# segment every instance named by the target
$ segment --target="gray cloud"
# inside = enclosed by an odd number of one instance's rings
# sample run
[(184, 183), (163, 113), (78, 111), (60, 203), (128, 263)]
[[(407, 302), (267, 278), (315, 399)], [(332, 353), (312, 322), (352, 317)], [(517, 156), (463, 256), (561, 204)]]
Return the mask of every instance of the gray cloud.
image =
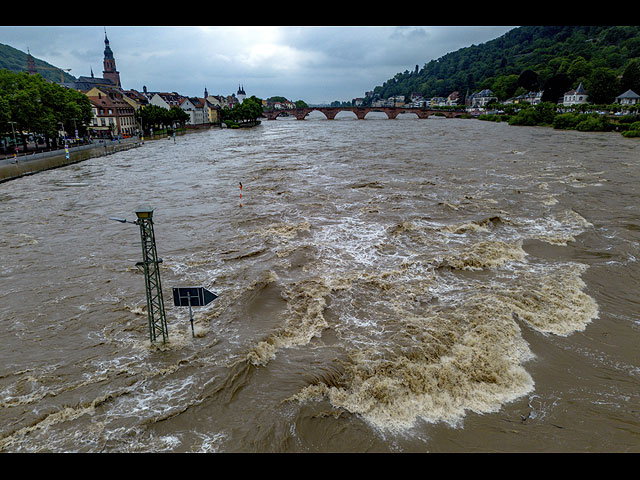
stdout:
[[(141, 90), (144, 84), (151, 91), (176, 91), (184, 95), (201, 96), (206, 86), (210, 93), (227, 95), (236, 91), (239, 84), (243, 84), (247, 94), (265, 98), (280, 94), (292, 100), (302, 99), (310, 103), (351, 99), (360, 96), (402, 71), (409, 70), (463, 47), (483, 43), (504, 34), (513, 27), (446, 27), (442, 26), (360, 27), (345, 26), (283, 27), (256, 26), (244, 27), (198, 27), (106, 26), (107, 32), (124, 88)], [(101, 76), (104, 45), (104, 28), (99, 26), (39, 27), (0, 27), (0, 42), (25, 51), (29, 48), (34, 56), (61, 68), (71, 68), (74, 76), (89, 75), (91, 67), (97, 76)]]

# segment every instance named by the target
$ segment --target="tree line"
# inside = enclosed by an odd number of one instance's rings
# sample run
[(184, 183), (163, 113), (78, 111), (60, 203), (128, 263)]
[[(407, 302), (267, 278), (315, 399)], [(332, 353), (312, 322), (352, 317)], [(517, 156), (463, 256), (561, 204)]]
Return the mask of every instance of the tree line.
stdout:
[(23, 150), (27, 151), (27, 145), (29, 134), (42, 138), (48, 148), (57, 148), (60, 131), (73, 132), (77, 129), (80, 136), (84, 136), (86, 132), (86, 127), (92, 119), (92, 109), (88, 97), (80, 92), (62, 87), (57, 84), (48, 81), (38, 74), (32, 76), (26, 72), (17, 73), (2, 69), (0, 73), (0, 134), (11, 143), (15, 140), (23, 145)]
[(136, 110), (135, 116), (137, 121), (141, 125), (143, 133), (147, 134), (152, 129), (156, 131), (165, 128), (172, 128), (176, 126), (183, 126), (191, 118), (181, 107), (173, 106), (169, 109), (164, 108), (157, 105), (150, 104)]

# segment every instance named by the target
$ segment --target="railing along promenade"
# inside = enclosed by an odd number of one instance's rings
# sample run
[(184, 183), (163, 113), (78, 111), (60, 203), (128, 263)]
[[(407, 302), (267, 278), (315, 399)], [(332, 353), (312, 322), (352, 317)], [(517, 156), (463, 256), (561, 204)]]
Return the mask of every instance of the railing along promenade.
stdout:
[(399, 115), (405, 113), (412, 113), (423, 119), (435, 114), (441, 115), (448, 118), (460, 117), (466, 113), (465, 111), (455, 110), (442, 110), (423, 107), (307, 107), (303, 108), (282, 110), (265, 110), (262, 115), (269, 120), (275, 120), (278, 116), (285, 115), (293, 115), (299, 120), (304, 120), (308, 114), (314, 111), (322, 112), (328, 120), (333, 120), (339, 112), (351, 112), (355, 114), (358, 119), (364, 119), (369, 112), (382, 112), (386, 114), (389, 119), (394, 119)]
[(0, 183), (34, 173), (77, 163), (88, 159), (107, 155), (139, 146), (140, 142), (136, 136), (125, 140), (117, 141), (95, 141), (94, 143), (72, 147), (68, 147), (69, 154), (63, 149), (21, 155), (16, 157), (10, 156), (0, 159)]

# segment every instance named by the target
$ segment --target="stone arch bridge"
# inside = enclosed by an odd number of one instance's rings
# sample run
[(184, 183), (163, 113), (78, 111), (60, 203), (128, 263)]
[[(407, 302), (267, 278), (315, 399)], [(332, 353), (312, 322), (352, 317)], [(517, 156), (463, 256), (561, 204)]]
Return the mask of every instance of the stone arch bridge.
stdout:
[(285, 114), (293, 114), (299, 120), (304, 120), (308, 114), (314, 111), (319, 111), (323, 113), (328, 120), (333, 120), (337, 114), (344, 111), (353, 112), (358, 119), (364, 119), (369, 112), (382, 112), (386, 114), (389, 119), (395, 119), (399, 114), (406, 113), (414, 113), (420, 118), (427, 118), (431, 115), (436, 114), (440, 114), (448, 118), (453, 118), (462, 116), (465, 112), (461, 111), (435, 110), (437, 109), (407, 107), (308, 107), (285, 110), (268, 110), (263, 112), (263, 116), (269, 120), (274, 120), (279, 116)]

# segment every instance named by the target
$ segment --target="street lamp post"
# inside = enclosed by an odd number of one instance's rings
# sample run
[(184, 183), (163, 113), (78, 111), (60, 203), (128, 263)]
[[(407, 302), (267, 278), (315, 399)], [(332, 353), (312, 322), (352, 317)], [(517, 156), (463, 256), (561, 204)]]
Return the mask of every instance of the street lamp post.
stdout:
[(11, 121), (7, 122), (10, 123), (12, 125), (12, 129), (14, 138), (14, 158), (17, 164), (17, 155), (18, 149), (15, 131), (14, 124), (15, 126), (16, 122)]

